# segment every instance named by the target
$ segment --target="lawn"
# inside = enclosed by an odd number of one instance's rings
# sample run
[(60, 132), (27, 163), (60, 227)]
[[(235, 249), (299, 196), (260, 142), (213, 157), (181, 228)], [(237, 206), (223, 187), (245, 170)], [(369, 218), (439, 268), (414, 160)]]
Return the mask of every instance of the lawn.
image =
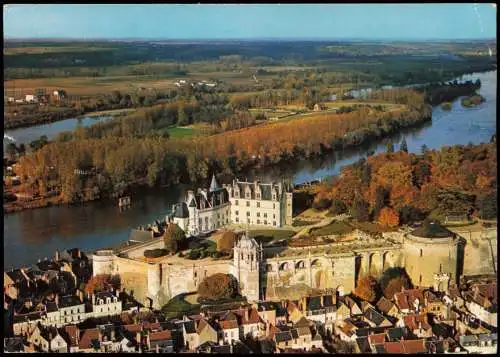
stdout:
[(193, 304), (189, 302), (185, 299), (189, 294), (179, 294), (171, 299), (168, 303), (161, 308), (161, 310), (165, 315), (166, 318), (169, 319), (182, 317), (183, 315), (194, 314), (199, 313), (200, 309), (200, 304)]
[(316, 228), (311, 229), (311, 236), (316, 237), (320, 236), (333, 235), (337, 235), (346, 234), (354, 231), (354, 227), (348, 223), (341, 221), (335, 221), (330, 224), (326, 226), (322, 227)]
[(291, 230), (274, 230), (251, 230), (250, 233), (252, 237), (256, 239), (257, 242), (267, 243), (272, 241), (276, 241), (284, 239), (289, 239), (295, 235), (295, 231)]

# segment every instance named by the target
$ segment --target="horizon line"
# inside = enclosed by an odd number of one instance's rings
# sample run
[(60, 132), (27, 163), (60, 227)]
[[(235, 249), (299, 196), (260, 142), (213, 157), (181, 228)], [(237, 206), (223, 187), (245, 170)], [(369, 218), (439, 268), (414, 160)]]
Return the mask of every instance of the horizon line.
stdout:
[(496, 41), (496, 38), (488, 37), (480, 38), (476, 37), (470, 38), (402, 38), (392, 37), (382, 38), (352, 37), (339, 38), (331, 37), (306, 37), (302, 38), (284, 37), (258, 37), (228, 38), (176, 38), (154, 37), (96, 37), (14, 37), (4, 36), (4, 41), (46, 41), (50, 40), (65, 41), (91, 41), (95, 40), (108, 41), (278, 41), (308, 41), (312, 42), (327, 41), (411, 41), (419, 42), (424, 41)]

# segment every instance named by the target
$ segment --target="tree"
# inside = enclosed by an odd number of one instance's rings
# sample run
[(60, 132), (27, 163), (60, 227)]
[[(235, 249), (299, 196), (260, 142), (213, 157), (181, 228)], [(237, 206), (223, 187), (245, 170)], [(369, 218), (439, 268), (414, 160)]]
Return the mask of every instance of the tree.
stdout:
[(488, 195), (483, 199), (481, 203), (480, 210), (481, 218), (486, 220), (495, 219), (497, 218), (497, 214), (498, 210), (497, 205), (497, 198), (496, 191), (494, 194)]
[(185, 112), (184, 108), (185, 107), (181, 105), (178, 109), (178, 117), (177, 124), (180, 126), (184, 126), (189, 124), (188, 118)]
[(383, 207), (385, 207), (389, 202), (389, 192), (386, 188), (382, 186), (378, 186), (376, 189), (376, 194), (375, 203), (373, 211), (373, 215), (374, 219), (378, 217), (379, 214)]
[(408, 153), (408, 148), (407, 143), (405, 138), (404, 137), (400, 145), (400, 151), (402, 151)]
[(198, 301), (209, 300), (216, 300), (234, 298), (238, 293), (238, 283), (235, 277), (229, 274), (218, 273), (213, 275), (206, 277), (200, 284), (198, 288)]
[(406, 289), (411, 289), (412, 287), (411, 279), (409, 277), (405, 269), (398, 267), (391, 267), (386, 270), (382, 275), (379, 281), (381, 290), (383, 294), (386, 298), (390, 299), (394, 298), (394, 294), (401, 291), (403, 287)]
[(342, 214), (346, 212), (347, 208), (345, 204), (342, 200), (334, 199), (330, 208), (331, 213), (335, 215)]
[(178, 226), (174, 223), (171, 223), (167, 228), (165, 232), (163, 237), (165, 245), (165, 249), (166, 249), (173, 253), (177, 253), (184, 244), (186, 239), (184, 231)]
[(236, 234), (232, 231), (231, 230), (227, 230), (221, 235), (217, 241), (217, 250), (220, 251), (225, 251), (225, 252), (229, 251), (233, 249), (236, 238)]
[(359, 277), (357, 285), (353, 293), (360, 298), (371, 303), (377, 299), (378, 293), (378, 283), (376, 279), (369, 275), (365, 275)]
[(119, 275), (100, 274), (92, 276), (85, 286), (85, 293), (104, 292), (110, 292), (120, 288), (121, 283)]
[(331, 206), (332, 202), (330, 199), (324, 198), (320, 198), (319, 200), (315, 200), (313, 203), (312, 207), (315, 209), (320, 211), (328, 209)]
[(395, 227), (399, 225), (399, 216), (397, 212), (393, 209), (388, 207), (384, 207), (380, 212), (380, 214), (378, 218), (378, 223), (385, 226)]
[(414, 207), (411, 205), (405, 205), (398, 210), (399, 219), (401, 224), (406, 224), (417, 221), (421, 220), (424, 216), (422, 212), (418, 209)]
[(354, 200), (353, 204), (351, 208), (351, 216), (355, 219), (361, 222), (365, 221), (369, 221), (370, 218), (369, 213), (369, 206), (367, 202), (361, 197), (357, 196)]
[(15, 143), (9, 142), (6, 147), (6, 152), (9, 157), (10, 160), (14, 160), (15, 158), (16, 153), (18, 152), (18, 149)]
[(387, 149), (387, 153), (394, 153), (394, 146), (392, 142), (388, 143), (386, 147)]

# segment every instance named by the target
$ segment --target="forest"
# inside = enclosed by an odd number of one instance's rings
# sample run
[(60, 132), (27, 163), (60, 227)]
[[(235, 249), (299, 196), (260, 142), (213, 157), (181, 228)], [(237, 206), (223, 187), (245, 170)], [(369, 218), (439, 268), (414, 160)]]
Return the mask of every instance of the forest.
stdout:
[[(423, 102), (423, 95), (411, 90), (400, 89), (387, 91), (384, 95), (407, 106), (406, 110), (382, 112), (363, 107), (344, 114), (326, 113), (309, 116), (301, 119), (258, 125), (247, 128), (233, 130), (215, 135), (182, 139), (168, 139), (160, 136), (138, 135), (151, 129), (153, 121), (137, 120), (136, 127), (128, 126), (124, 120), (116, 132), (101, 136), (92, 128), (78, 132), (71, 138), (50, 143), (33, 153), (21, 157), (16, 170), (24, 182), (24, 189), (36, 192), (42, 197), (54, 190), (66, 202), (112, 197), (138, 185), (169, 185), (181, 182), (196, 182), (204, 179), (212, 172), (222, 172), (228, 175), (234, 175), (252, 167), (268, 165), (315, 156), (357, 145), (370, 140), (388, 135), (402, 128), (417, 125), (432, 118), (430, 108)], [(74, 175), (76, 170), (91, 170), (95, 174), (88, 176)]]
[(455, 215), (486, 219), (497, 219), (497, 158), (496, 143), (492, 142), (487, 144), (445, 147), (430, 151), (424, 146), (420, 154), (409, 154), (403, 144), (401, 151), (383, 153), (360, 160), (356, 163), (345, 167), (332, 183), (319, 185), (314, 203), (315, 207), (322, 209), (329, 209), (334, 213), (341, 213), (349, 210), (354, 217), (361, 221), (373, 220), (385, 225), (395, 226), (421, 220), (426, 218), (443, 220), (447, 216)]

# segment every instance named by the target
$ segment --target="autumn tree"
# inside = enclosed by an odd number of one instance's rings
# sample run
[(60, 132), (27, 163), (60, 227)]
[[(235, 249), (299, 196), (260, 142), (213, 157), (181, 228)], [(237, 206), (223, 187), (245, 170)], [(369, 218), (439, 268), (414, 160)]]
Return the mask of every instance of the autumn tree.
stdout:
[(381, 290), (384, 296), (389, 299), (393, 298), (395, 293), (397, 293), (401, 291), (403, 287), (406, 289), (410, 289), (413, 287), (409, 276), (404, 268), (396, 267), (391, 267), (386, 270), (382, 275), (379, 281)]
[(165, 248), (171, 252), (176, 253), (181, 249), (185, 242), (186, 238), (185, 233), (179, 226), (174, 223), (170, 223), (165, 232), (163, 237), (165, 246)]
[(393, 227), (397, 227), (399, 224), (399, 216), (397, 212), (393, 209), (388, 207), (384, 207), (380, 212), (378, 219), (378, 223), (385, 226)]
[(383, 208), (389, 204), (389, 190), (382, 186), (378, 186), (376, 189), (376, 193), (375, 204), (373, 210), (373, 215), (374, 219), (378, 217), (380, 212)]
[(496, 192), (495, 194), (489, 195), (488, 195), (482, 200), (480, 208), (480, 215), (482, 219), (490, 220), (492, 219), (496, 219), (497, 217), (498, 212), (497, 203), (497, 197)]
[(347, 210), (347, 208), (345, 204), (342, 200), (334, 199), (332, 202), (330, 209), (331, 213), (335, 215), (342, 214), (346, 212)]
[(236, 238), (236, 234), (232, 231), (230, 230), (226, 230), (219, 238), (217, 241), (217, 250), (227, 252), (232, 250), (233, 249)]
[(106, 292), (110, 292), (120, 288), (121, 283), (119, 275), (100, 274), (92, 276), (85, 286), (85, 293)]
[(378, 289), (379, 289), (377, 280), (373, 277), (369, 275), (359, 276), (357, 285), (353, 293), (360, 298), (371, 303), (377, 299), (378, 295)]
[(235, 277), (229, 274), (218, 273), (213, 275), (206, 277), (200, 284), (198, 288), (198, 301), (209, 300), (216, 300), (234, 298), (238, 293), (238, 283)]
[(353, 204), (351, 208), (351, 216), (355, 219), (361, 222), (368, 221), (369, 221), (370, 218), (369, 213), (369, 207), (368, 203), (361, 197), (359, 196), (354, 199), (354, 200)]

